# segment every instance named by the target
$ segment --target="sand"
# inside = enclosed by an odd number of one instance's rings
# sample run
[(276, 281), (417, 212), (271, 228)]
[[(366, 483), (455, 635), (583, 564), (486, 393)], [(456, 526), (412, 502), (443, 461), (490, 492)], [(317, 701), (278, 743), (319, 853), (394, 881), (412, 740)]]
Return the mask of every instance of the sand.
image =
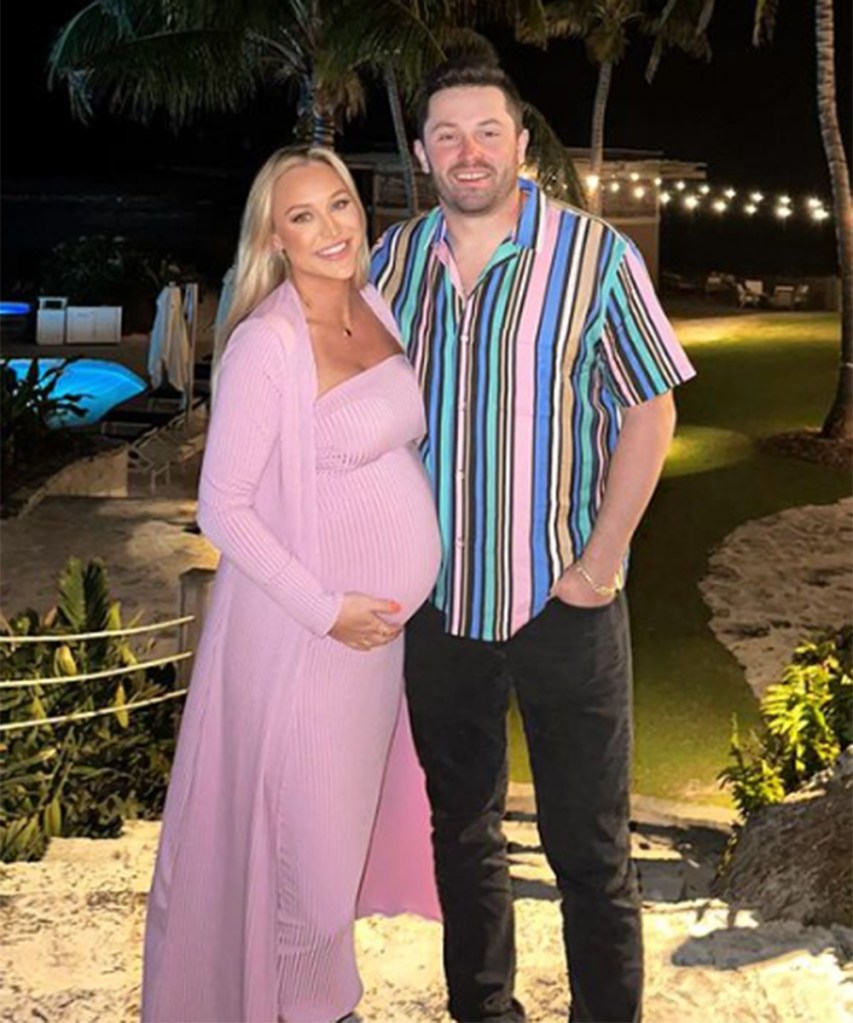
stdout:
[[(717, 822), (685, 824), (666, 814), (646, 814), (633, 838), (643, 883), (647, 974), (646, 1023), (838, 1023), (853, 1020), (853, 931), (763, 922), (754, 911), (736, 911), (709, 896), (707, 888), (726, 835)], [(130, 821), (116, 840), (55, 839), (42, 863), (0, 867), (0, 1019), (5, 1023), (124, 1023), (138, 1018), (142, 928), (158, 824)], [(756, 694), (777, 677), (802, 631), (849, 619), (851, 603), (850, 568), (851, 500), (828, 507), (795, 509), (741, 527), (714, 553), (702, 591), (714, 613), (710, 627), (742, 664)], [(445, 1020), (439, 925), (408, 917), (359, 921), (356, 936), (366, 992), (359, 1010), (368, 1023), (438, 1023)], [(566, 1020), (567, 994), (556, 891), (529, 814), (517, 813), (508, 824), (516, 886), (520, 992), (532, 1023)], [(189, 509), (172, 505), (172, 525), (182, 566), (210, 557), (201, 542), (183, 532)], [(129, 503), (114, 524), (128, 545), (143, 527)], [(47, 502), (41, 523), (45, 540), (61, 519), (61, 502)], [(157, 612), (174, 608), (175, 589), (157, 584)], [(90, 521), (103, 549), (108, 515)], [(47, 591), (48, 581), (30, 584), (34, 601)]]

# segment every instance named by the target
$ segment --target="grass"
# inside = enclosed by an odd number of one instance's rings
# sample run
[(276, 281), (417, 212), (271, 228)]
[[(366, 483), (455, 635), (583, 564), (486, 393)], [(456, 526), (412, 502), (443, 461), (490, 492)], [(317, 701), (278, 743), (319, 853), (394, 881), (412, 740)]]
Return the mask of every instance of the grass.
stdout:
[[(676, 330), (698, 372), (697, 379), (678, 389), (679, 429), (661, 483), (634, 541), (629, 585), (634, 643), (636, 739), (634, 790), (643, 794), (699, 802), (728, 803), (715, 778), (726, 762), (733, 713), (745, 727), (757, 722), (757, 703), (736, 661), (715, 639), (708, 626), (710, 614), (697, 589), (706, 572), (709, 552), (739, 525), (790, 507), (831, 503), (850, 493), (850, 474), (766, 451), (757, 442), (775, 433), (820, 426), (835, 389), (840, 326), (834, 314), (770, 314), (675, 322)], [(512, 779), (530, 780), (520, 723), (515, 713), (510, 720)]]

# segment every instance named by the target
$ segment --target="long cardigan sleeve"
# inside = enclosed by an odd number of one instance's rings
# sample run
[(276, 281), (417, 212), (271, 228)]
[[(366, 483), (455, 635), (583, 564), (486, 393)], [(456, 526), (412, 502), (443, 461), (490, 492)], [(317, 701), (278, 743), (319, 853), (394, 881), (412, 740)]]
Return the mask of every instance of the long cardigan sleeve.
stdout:
[[(281, 404), (285, 399), (284, 375), (288, 370), (285, 344), (278, 334), (264, 319), (252, 318), (237, 328), (230, 340), (219, 371), (215, 401), (200, 484), (198, 520), (203, 532), (239, 570), (249, 577), (298, 622), (318, 636), (326, 635), (338, 617), (343, 594), (327, 592), (317, 579), (293, 553), (285, 548), (259, 515), (255, 506), (256, 489), (271, 457), (289, 439), (281, 436)], [(299, 481), (295, 478), (288, 483), (298, 489)]]

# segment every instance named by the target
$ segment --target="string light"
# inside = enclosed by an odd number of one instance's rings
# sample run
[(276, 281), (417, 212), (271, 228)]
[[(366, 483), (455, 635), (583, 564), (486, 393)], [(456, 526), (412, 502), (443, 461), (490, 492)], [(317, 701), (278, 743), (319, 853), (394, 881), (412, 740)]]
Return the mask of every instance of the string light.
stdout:
[[(763, 211), (783, 222), (795, 215), (804, 216), (814, 222), (822, 222), (832, 217), (832, 211), (826, 208), (823, 200), (813, 195), (791, 197), (787, 192), (769, 198), (764, 192), (757, 190), (747, 192), (730, 186), (722, 187), (711, 182), (680, 179), (667, 181), (661, 176), (645, 177), (641, 172), (624, 169), (619, 173), (607, 175), (606, 180), (595, 174), (588, 174), (582, 179), (589, 192), (602, 191), (615, 196), (621, 193), (626, 197), (616, 201), (623, 203), (635, 202), (640, 203), (656, 202), (662, 207), (671, 207), (675, 199), (679, 199), (677, 206), (691, 212), (706, 210), (719, 216), (735, 212), (754, 218)], [(745, 199), (735, 206), (734, 200), (740, 193)]]

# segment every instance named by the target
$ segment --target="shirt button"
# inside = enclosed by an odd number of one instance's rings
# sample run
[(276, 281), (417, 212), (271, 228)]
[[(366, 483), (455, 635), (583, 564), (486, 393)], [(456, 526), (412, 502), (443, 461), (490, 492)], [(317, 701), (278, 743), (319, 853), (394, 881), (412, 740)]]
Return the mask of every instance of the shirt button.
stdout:
[(465, 541), (461, 538), (457, 538), (455, 542), (456, 543), (456, 547), (461, 549), (465, 547)]

